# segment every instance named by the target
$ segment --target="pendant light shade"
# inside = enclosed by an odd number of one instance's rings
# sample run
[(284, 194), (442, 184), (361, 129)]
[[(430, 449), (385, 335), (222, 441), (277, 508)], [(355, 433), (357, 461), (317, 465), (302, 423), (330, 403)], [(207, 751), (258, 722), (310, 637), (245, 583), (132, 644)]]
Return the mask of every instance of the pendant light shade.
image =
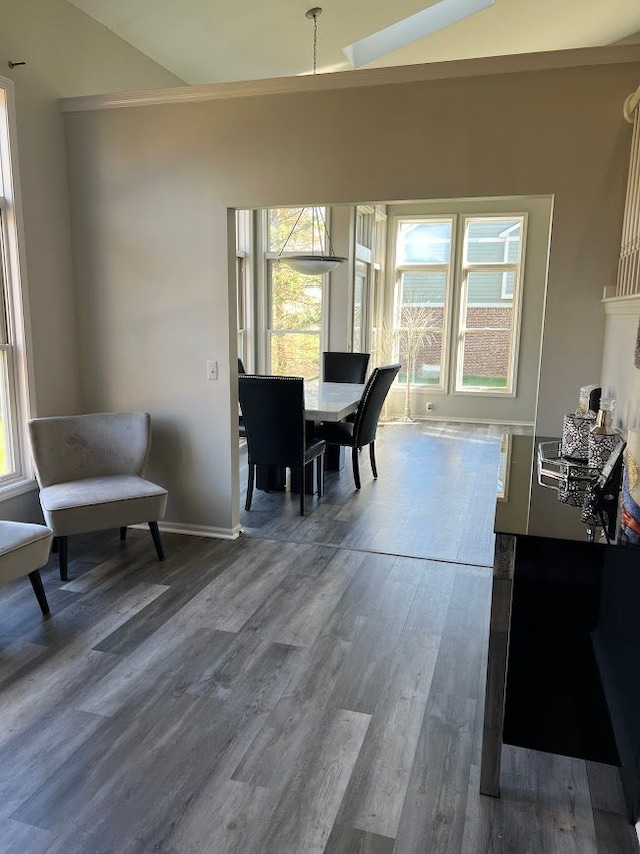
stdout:
[(304, 255), (301, 254), (280, 259), (294, 270), (302, 274), (309, 275), (321, 275), (329, 272), (335, 268), (346, 259), (337, 256), (312, 254)]
[[(323, 275), (334, 269), (348, 258), (335, 254), (331, 240), (321, 208), (316, 206), (311, 206), (311, 228), (310, 251), (287, 253), (286, 248), (300, 221), (305, 211), (310, 209), (306, 207), (302, 208), (278, 256), (278, 261), (287, 265), (299, 273), (306, 275)], [(316, 252), (316, 246), (320, 246), (320, 250)]]

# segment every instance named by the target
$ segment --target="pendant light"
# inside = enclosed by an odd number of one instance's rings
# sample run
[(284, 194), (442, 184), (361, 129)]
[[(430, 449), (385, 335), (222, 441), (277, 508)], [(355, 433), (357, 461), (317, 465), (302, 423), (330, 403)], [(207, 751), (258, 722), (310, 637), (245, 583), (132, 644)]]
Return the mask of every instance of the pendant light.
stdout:
[[(296, 271), (305, 275), (323, 275), (348, 259), (335, 254), (321, 206), (311, 206), (311, 251), (307, 253), (299, 253), (284, 255), (287, 245), (307, 207), (302, 208), (278, 256), (279, 261), (286, 264)], [(306, 17), (313, 20), (313, 74), (317, 74), (317, 18), (322, 12), (322, 7), (313, 7), (306, 12)], [(320, 252), (316, 252), (316, 230)], [(328, 249), (328, 254), (322, 254)]]

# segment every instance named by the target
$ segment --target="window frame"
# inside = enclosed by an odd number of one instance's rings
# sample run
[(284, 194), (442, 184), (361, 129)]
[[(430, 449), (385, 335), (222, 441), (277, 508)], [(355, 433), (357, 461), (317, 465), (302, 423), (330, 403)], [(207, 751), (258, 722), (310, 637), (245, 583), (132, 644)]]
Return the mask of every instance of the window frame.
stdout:
[[(375, 261), (376, 235), (376, 216), (375, 207), (368, 205), (357, 205), (355, 209), (354, 246), (352, 272), (350, 309), (351, 325), (350, 334), (351, 350), (355, 352), (368, 352), (371, 348), (373, 297), (372, 293)], [(358, 280), (360, 280), (362, 289), (360, 302), (361, 312), (359, 329), (356, 325), (356, 295)]]
[[(323, 350), (327, 349), (329, 308), (329, 274), (324, 274), (319, 277), (321, 281), (321, 321), (319, 330), (291, 329), (281, 329), (272, 327), (272, 272), (278, 259), (298, 254), (300, 250), (286, 251), (269, 250), (269, 210), (296, 207), (284, 205), (261, 210), (260, 224), (258, 230), (260, 237), (262, 265), (261, 263), (262, 301), (262, 319), (259, 324), (264, 331), (264, 339), (259, 343), (265, 371), (271, 373), (271, 343), (273, 334), (294, 334), (319, 335), (318, 368), (318, 379), (321, 375), (321, 362)], [(327, 206), (322, 206), (327, 232), (331, 234), (331, 208)]]
[(0, 393), (6, 394), (6, 411), (9, 422), (7, 434), (11, 447), (6, 450), (10, 454), (12, 471), (0, 477), (0, 500), (32, 490), (35, 480), (32, 461), (28, 449), (27, 423), (34, 408), (29, 380), (31, 357), (29, 334), (28, 297), (17, 149), (17, 138), (13, 86), (13, 82), (0, 76), (0, 252), (0, 301), (2, 305), (2, 337), (0, 349), (4, 354), (4, 364), (0, 369), (5, 373), (5, 384)]
[[(459, 242), (457, 249), (459, 261), (455, 266), (460, 285), (457, 289), (458, 305), (458, 318), (452, 355), (455, 365), (451, 378), (451, 394), (457, 396), (496, 396), (502, 398), (515, 398), (517, 394), (517, 384), (521, 329), (522, 325), (523, 281), (526, 258), (526, 250), (528, 214), (525, 210), (520, 212), (459, 214), (460, 223)], [(462, 385), (465, 330), (463, 325), (467, 303), (466, 297), (469, 272), (515, 272), (514, 293), (512, 297), (513, 313), (512, 337), (509, 358), (509, 374), (506, 387), (482, 386), (471, 387)], [(518, 219), (521, 223), (520, 254), (517, 262), (477, 262), (465, 263), (465, 242), (468, 222), (480, 220), (502, 221), (506, 219)], [(504, 290), (504, 275), (501, 285), (501, 294)]]
[[(450, 341), (455, 300), (455, 270), (454, 259), (456, 255), (458, 224), (458, 214), (445, 214), (401, 215), (393, 217), (393, 249), (392, 268), (394, 272), (393, 305), (392, 321), (394, 332), (400, 328), (399, 321), (402, 305), (402, 277), (405, 272), (446, 272), (445, 291), (445, 299), (443, 307), (443, 324), (441, 330), (442, 338), (440, 376), (440, 382), (423, 386), (412, 382), (413, 390), (445, 393), (449, 387), (449, 380), (452, 351)], [(402, 222), (418, 223), (429, 222), (449, 222), (451, 227), (449, 263), (436, 263), (412, 262), (398, 263), (398, 246), (400, 230)], [(399, 343), (396, 339), (394, 343), (394, 358), (399, 358)], [(397, 379), (393, 382), (396, 387), (405, 386)], [(438, 331), (434, 326), (434, 331)]]

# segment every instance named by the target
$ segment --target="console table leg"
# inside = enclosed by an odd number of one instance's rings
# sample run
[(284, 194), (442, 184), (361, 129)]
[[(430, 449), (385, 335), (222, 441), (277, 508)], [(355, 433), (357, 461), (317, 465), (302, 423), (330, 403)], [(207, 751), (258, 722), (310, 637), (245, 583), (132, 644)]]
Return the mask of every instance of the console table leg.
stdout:
[(496, 797), (500, 795), (500, 772), (508, 655), (516, 540), (514, 536), (497, 533), (495, 547), (486, 687), (481, 764), (480, 794)]

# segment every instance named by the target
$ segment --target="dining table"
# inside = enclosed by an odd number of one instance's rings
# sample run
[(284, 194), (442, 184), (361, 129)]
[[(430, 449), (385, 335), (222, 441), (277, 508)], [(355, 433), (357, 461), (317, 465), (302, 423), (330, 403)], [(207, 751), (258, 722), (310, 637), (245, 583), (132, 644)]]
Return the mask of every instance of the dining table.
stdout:
[[(360, 402), (364, 389), (364, 384), (324, 382), (316, 379), (304, 381), (305, 417), (307, 422), (317, 422), (324, 421), (337, 422), (343, 420), (356, 411)], [(256, 474), (256, 488), (271, 491), (284, 490), (286, 481), (286, 470), (279, 467), (269, 466), (258, 466)], [(344, 447), (335, 445), (328, 445), (325, 457), (325, 471), (340, 471), (344, 465)], [(311, 494), (314, 490), (312, 465), (305, 477), (306, 491)], [(299, 488), (295, 478), (292, 478), (292, 487), (294, 491)]]
[(312, 380), (304, 382), (305, 406), (305, 417), (307, 421), (326, 421), (337, 422), (343, 420), (349, 415), (355, 412), (361, 399), (364, 388), (364, 384), (325, 382), (317, 380)]

